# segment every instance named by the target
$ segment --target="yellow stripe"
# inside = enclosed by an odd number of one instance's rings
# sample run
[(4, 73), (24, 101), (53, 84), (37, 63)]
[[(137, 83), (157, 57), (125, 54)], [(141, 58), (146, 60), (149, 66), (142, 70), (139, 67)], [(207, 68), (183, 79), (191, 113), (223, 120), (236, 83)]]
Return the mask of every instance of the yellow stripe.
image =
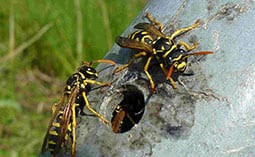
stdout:
[(49, 131), (49, 134), (52, 135), (58, 136), (58, 134), (55, 130), (53, 131)]
[(171, 49), (167, 51), (163, 56), (163, 58), (167, 58), (165, 57), (168, 56), (176, 47), (176, 45), (174, 45), (170, 48)]
[(143, 35), (147, 35), (149, 33), (145, 31), (142, 31), (141, 34)]
[(182, 63), (177, 65), (178, 72), (179, 71), (183, 71), (185, 69), (186, 65), (185, 61), (184, 63), (183, 61)]
[(67, 128), (70, 132), (72, 131), (71, 124), (69, 124)]
[(179, 55), (178, 57), (173, 59), (173, 61), (176, 61), (181, 60), (182, 56), (183, 55)]
[(54, 152), (56, 150), (52, 148), (49, 148), (50, 153), (51, 152)]
[(88, 71), (85, 72), (89, 74), (91, 75), (94, 75), (95, 73)]
[[(78, 72), (81, 76), (83, 80), (84, 79), (87, 78), (82, 74), (84, 73)], [(76, 81), (78, 84), (78, 77), (79, 79), (78, 75)]]
[(60, 123), (56, 122), (57, 123), (52, 123), (52, 126), (59, 127), (60, 127)]
[(51, 141), (48, 142), (48, 144), (50, 144), (55, 145), (56, 143), (56, 142), (51, 140)]
[(65, 140), (67, 141), (69, 138), (68, 134), (65, 135)]
[(152, 40), (151, 36), (150, 35), (146, 35), (142, 37), (143, 38), (139, 40), (141, 40), (141, 42), (145, 43), (145, 39), (147, 38), (151, 40)]
[(139, 33), (141, 32), (139, 31), (137, 31), (135, 32), (129, 35), (131, 36), (127, 38), (134, 39), (135, 36)]
[(86, 86), (83, 82), (81, 85), (81, 88), (85, 88)]

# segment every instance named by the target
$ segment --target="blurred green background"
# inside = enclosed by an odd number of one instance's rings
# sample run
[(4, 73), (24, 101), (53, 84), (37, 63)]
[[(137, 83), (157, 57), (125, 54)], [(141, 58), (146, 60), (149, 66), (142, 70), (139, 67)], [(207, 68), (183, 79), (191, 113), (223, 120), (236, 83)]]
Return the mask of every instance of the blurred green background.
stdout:
[(41, 144), (43, 140), (51, 114), (51, 105), (58, 100), (64, 87), (65, 80), (74, 72), (81, 61), (86, 60), (90, 61), (102, 58), (112, 46), (116, 36), (122, 33), (132, 20), (137, 16), (148, 0), (122, 0), (118, 1), (90, 0), (67, 0), (63, 1), (59, 0), (0, 0), (0, 82), (1, 86), (0, 95), (0, 156), (16, 157), (17, 156), (22, 157), (37, 156), (40, 150)]

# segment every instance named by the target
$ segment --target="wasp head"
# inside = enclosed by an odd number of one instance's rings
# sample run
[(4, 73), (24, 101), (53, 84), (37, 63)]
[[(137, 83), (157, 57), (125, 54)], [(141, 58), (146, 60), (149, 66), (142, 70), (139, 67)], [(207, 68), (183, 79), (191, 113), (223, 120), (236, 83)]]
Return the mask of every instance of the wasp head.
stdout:
[(187, 52), (185, 50), (181, 49), (176, 49), (176, 50), (169, 54), (167, 58), (166, 63), (169, 67), (172, 66), (173, 66), (174, 70), (180, 72), (184, 72), (187, 66), (187, 58), (186, 54)]
[(97, 79), (98, 75), (96, 70), (93, 68), (89, 66), (85, 65), (81, 66), (78, 70), (80, 72), (87, 78), (93, 79)]

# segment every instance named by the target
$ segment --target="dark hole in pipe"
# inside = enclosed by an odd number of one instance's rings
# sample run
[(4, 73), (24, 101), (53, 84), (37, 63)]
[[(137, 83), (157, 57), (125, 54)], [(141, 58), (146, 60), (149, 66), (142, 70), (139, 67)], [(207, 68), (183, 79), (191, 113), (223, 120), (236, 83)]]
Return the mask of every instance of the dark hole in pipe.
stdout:
[(115, 133), (123, 133), (128, 131), (132, 129), (135, 125), (136, 124), (138, 124), (142, 117), (144, 113), (145, 104), (144, 97), (144, 96), (141, 90), (140, 90), (136, 87), (132, 85), (126, 85), (122, 86), (123, 90), (120, 91), (123, 95), (123, 100), (117, 105), (116, 106), (112, 114), (111, 122), (112, 124), (112, 131)]

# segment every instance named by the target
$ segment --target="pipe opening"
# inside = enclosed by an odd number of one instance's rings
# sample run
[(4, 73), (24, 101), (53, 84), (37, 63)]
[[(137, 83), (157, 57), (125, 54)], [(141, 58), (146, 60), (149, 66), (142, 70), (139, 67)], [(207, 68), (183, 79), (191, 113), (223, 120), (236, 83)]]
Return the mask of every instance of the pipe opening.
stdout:
[(132, 85), (123, 85), (121, 90), (120, 91), (123, 96), (123, 99), (119, 102), (121, 103), (117, 104), (112, 114), (111, 122), (112, 126), (112, 131), (115, 133), (122, 133), (126, 132), (130, 130), (137, 124), (138, 124), (142, 117), (143, 117), (145, 106), (144, 96), (141, 90), (140, 90), (136, 87)]

